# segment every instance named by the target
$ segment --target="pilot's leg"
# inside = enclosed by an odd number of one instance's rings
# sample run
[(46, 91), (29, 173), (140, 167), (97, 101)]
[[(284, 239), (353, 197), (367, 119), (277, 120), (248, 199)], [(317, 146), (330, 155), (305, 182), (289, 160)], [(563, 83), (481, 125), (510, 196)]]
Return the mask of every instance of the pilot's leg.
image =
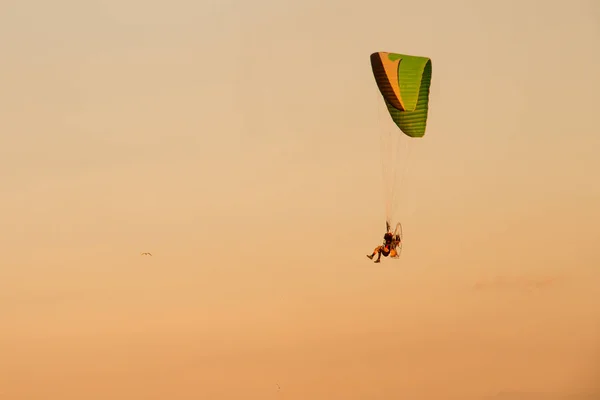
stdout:
[(368, 258), (373, 259), (373, 258), (375, 255), (375, 254), (379, 253), (379, 258), (380, 256), (380, 251), (382, 246), (377, 246), (374, 250), (372, 254), (371, 255), (367, 255)]

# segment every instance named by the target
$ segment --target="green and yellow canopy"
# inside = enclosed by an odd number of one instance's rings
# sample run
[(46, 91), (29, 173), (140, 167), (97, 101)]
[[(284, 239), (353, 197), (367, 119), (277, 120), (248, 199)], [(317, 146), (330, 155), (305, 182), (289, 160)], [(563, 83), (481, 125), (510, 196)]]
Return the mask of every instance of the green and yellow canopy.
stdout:
[(383, 52), (379, 52), (371, 54), (371, 63), (374, 76), (379, 89), (384, 99), (391, 117), (398, 127), (409, 137), (421, 137), (425, 135), (429, 104), (429, 96), (432, 72), (432, 64), (430, 58)]

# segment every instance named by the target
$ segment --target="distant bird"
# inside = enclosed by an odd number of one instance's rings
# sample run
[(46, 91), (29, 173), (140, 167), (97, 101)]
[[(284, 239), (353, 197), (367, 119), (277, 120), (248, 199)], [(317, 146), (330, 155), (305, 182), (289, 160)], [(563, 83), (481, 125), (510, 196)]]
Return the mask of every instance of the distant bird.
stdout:
[(143, 256), (145, 255), (152, 256), (152, 254), (148, 252), (144, 252), (140, 254)]

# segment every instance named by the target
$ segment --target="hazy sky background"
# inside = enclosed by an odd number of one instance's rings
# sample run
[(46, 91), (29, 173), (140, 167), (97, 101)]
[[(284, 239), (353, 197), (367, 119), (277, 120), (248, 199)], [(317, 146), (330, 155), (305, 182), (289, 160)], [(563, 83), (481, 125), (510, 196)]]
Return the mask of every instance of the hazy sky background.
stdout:
[[(325, 1), (226, 0), (198, 1), (4, 0), (0, 6), (0, 248), (0, 398), (8, 400), (267, 399), (473, 399), (507, 390), (564, 393), (598, 389), (600, 371), (600, 123), (600, 7), (595, 1)], [(434, 61), (431, 107), (427, 135), (414, 145), (405, 182), (406, 205), (401, 209), (406, 243), (400, 260), (372, 264), (366, 257), (383, 235), (379, 97), (370, 68), (369, 55), (376, 50), (428, 56)]]

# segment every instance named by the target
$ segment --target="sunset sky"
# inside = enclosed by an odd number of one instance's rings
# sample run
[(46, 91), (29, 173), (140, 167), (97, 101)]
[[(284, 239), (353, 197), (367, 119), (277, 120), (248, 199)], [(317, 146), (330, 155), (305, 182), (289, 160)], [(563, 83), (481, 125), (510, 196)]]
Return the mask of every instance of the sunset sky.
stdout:
[[(479, 400), (506, 391), (570, 394), (600, 390), (600, 4), (596, 1), (503, 1), (211, 0), (86, 0), (3, 0), (0, 13), (0, 400), (388, 400)], [(405, 237), (402, 258), (374, 264), (365, 257), (382, 239), (385, 219), (382, 194), (380, 133), (389, 121), (380, 119), (381, 100), (371, 71), (369, 55), (379, 50), (431, 57), (433, 73), (427, 134), (412, 145), (399, 210)]]

